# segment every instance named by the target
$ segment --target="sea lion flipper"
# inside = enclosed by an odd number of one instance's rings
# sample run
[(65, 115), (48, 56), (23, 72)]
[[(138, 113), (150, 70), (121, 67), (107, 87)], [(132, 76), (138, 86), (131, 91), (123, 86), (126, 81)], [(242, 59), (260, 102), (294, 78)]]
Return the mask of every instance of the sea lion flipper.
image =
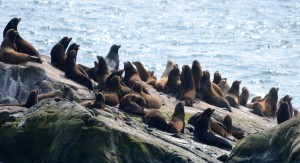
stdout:
[(43, 61), (41, 58), (40, 58), (36, 56), (29, 56), (30, 60), (34, 62), (41, 63), (42, 65)]

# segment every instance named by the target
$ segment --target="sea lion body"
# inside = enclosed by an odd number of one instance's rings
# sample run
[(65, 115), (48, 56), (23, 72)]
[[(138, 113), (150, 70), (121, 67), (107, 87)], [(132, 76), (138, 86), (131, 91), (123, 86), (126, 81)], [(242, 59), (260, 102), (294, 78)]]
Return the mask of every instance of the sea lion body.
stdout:
[(169, 94), (171, 93), (176, 95), (179, 91), (181, 82), (180, 79), (180, 71), (177, 64), (176, 63), (173, 67), (173, 68), (170, 72), (168, 76), (167, 81), (165, 88), (165, 93)]
[(198, 62), (200, 61), (194, 60), (192, 64), (192, 71), (195, 87), (195, 91), (199, 93), (200, 91), (200, 81), (203, 74), (203, 73), (200, 63)]
[(104, 95), (100, 92), (98, 93), (96, 93), (95, 96), (96, 98), (94, 103), (89, 107), (90, 109), (94, 108), (99, 109), (104, 109), (105, 107), (105, 99)]
[(261, 105), (263, 113), (264, 113), (264, 115), (268, 116), (275, 117), (277, 108), (278, 94), (278, 92), (279, 88), (271, 88), (266, 99), (261, 102), (258, 103)]
[(109, 52), (105, 58), (107, 64), (109, 69), (111, 70), (109, 71), (113, 71), (111, 72), (118, 70), (119, 68), (119, 56), (118, 51), (121, 46), (122, 45), (112, 45)]
[(280, 124), (290, 119), (291, 117), (289, 106), (287, 102), (282, 102), (284, 103), (281, 103), (277, 112), (277, 124)]
[(144, 67), (142, 63), (138, 61), (133, 62), (134, 66), (135, 65), (141, 79), (143, 81), (152, 86), (155, 86), (156, 81), (157, 80), (153, 78), (147, 71)]
[(287, 103), (289, 107), (289, 111), (291, 119), (294, 115), (293, 116), (294, 111), (292, 110), (294, 110), (291, 102), (292, 101), (292, 97), (288, 95), (287, 95), (283, 97), (279, 100), (277, 107), (279, 108), (282, 103), (287, 102)]
[[(72, 39), (72, 38), (67, 37), (63, 37), (51, 50), (50, 54), (51, 56), (51, 63), (57, 68), (63, 71), (65, 71), (65, 61), (67, 57), (66, 52), (66, 50), (69, 44)], [(75, 62), (76, 64), (76, 60), (75, 58)], [(75, 53), (76, 55), (76, 52)]]
[(98, 86), (100, 89), (101, 90), (105, 90), (105, 83), (107, 78), (111, 73), (111, 72), (107, 64), (105, 59), (101, 56), (97, 56), (98, 61), (98, 65), (96, 69), (96, 76), (98, 84)]
[(229, 102), (230, 106), (238, 108), (238, 107), (240, 104), (239, 100), (240, 98), (239, 88), (241, 81), (235, 80), (237, 81), (234, 81), (231, 87), (228, 91), (226, 96), (226, 100)]
[(78, 64), (78, 68), (79, 66), (81, 70), (82, 68), (86, 73), (91, 80), (92, 78), (95, 82), (99, 82), (97, 81), (96, 72), (96, 68), (98, 65), (98, 64), (95, 60), (94, 65), (94, 67), (90, 68), (85, 66), (81, 64)]
[(170, 72), (173, 68), (174, 64), (175, 65), (171, 59), (169, 59), (168, 58), (167, 63), (165, 70), (162, 75), (160, 79), (158, 80), (157, 81), (155, 85), (155, 89), (159, 92), (163, 92), (165, 91), (165, 87), (168, 80), (168, 76)]
[(75, 62), (76, 54), (77, 53), (73, 50), (71, 51), (70, 51), (68, 55), (67, 55), (65, 67), (65, 76), (70, 79), (71, 79), (80, 84), (87, 87), (89, 90), (93, 90), (93, 84), (90, 78), (89, 78), (83, 74), (81, 72), (78, 68)]
[(180, 79), (181, 83), (180, 88), (180, 93), (179, 100), (181, 101), (185, 101), (187, 107), (188, 106), (192, 106), (195, 101), (196, 94), (194, 81), (191, 69), (190, 68), (188, 65), (183, 65), (182, 69), (182, 73), (180, 75)]
[(241, 103), (239, 104), (246, 107), (249, 97), (249, 91), (247, 87), (243, 87), (242, 89), (242, 93), (241, 93), (239, 101)]
[(167, 131), (168, 129), (168, 122), (167, 124), (166, 120), (162, 114), (159, 110), (152, 110), (148, 112), (147, 112), (143, 118), (143, 122), (162, 131)]
[(161, 99), (155, 96), (147, 94), (142, 91), (143, 90), (143, 86), (141, 82), (135, 82), (132, 88), (132, 90), (133, 90), (138, 93), (145, 99), (146, 103), (146, 108), (152, 108), (159, 109), (162, 105)]
[(110, 106), (118, 106), (116, 105), (120, 104), (121, 99), (120, 90), (121, 89), (120, 78), (119, 76), (114, 76), (110, 81), (110, 82), (106, 91), (104, 94), (105, 100), (105, 104), (106, 104)]
[(229, 83), (228, 85), (227, 80), (221, 80), (219, 84), (218, 85), (222, 91), (225, 96), (230, 88)]
[(132, 63), (130, 62), (125, 62), (124, 64), (124, 68), (125, 72), (124, 81), (127, 86), (131, 88), (135, 82), (140, 82), (142, 81), (137, 71), (134, 67)]
[(168, 125), (168, 129), (170, 133), (174, 133), (176, 134), (180, 133), (184, 133), (185, 121), (185, 117), (184, 106), (183, 102), (179, 102), (176, 106), (173, 114), (172, 115)]
[(131, 94), (128, 94), (123, 97), (119, 106), (119, 109), (132, 114), (140, 116), (144, 116), (145, 114), (144, 110), (146, 103), (144, 99), (139, 95), (129, 93)]

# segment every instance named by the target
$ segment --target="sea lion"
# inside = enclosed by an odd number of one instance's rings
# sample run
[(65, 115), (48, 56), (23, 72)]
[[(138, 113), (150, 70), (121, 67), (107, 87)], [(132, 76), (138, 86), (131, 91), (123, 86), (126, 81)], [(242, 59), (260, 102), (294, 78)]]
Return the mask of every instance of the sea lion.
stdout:
[(279, 108), (282, 103), (287, 102), (288, 105), (290, 110), (289, 109), (290, 116), (292, 119), (294, 111), (292, 110), (294, 110), (291, 102), (292, 101), (292, 97), (288, 95), (286, 95), (280, 99), (277, 106)]
[[(55, 67), (61, 69), (59, 70), (65, 71), (65, 61), (67, 57), (65, 52), (69, 44), (72, 39), (72, 38), (67, 37), (63, 37), (51, 50), (50, 54), (51, 56), (51, 62)], [(75, 62), (76, 64), (76, 60), (75, 58)], [(76, 52), (75, 53), (76, 55)]]
[(96, 68), (96, 76), (98, 84), (98, 86), (100, 89), (101, 90), (105, 90), (105, 82), (107, 78), (111, 73), (111, 71), (109, 69), (105, 59), (101, 56), (97, 56), (98, 62), (98, 66)]
[(112, 45), (109, 52), (105, 58), (107, 64), (110, 70), (111, 71), (115, 71), (119, 69), (119, 56), (118, 51), (121, 46), (122, 45)]
[(65, 76), (70, 79), (71, 79), (76, 82), (82, 85), (87, 87), (89, 90), (93, 90), (93, 84), (90, 78), (89, 78), (83, 74), (81, 72), (78, 68), (75, 62), (76, 54), (76, 53), (73, 49), (72, 52), (71, 50), (67, 56), (65, 63)]
[(170, 94), (170, 93), (176, 95), (179, 91), (181, 82), (180, 79), (180, 71), (177, 64), (176, 63), (173, 67), (173, 68), (170, 72), (168, 76), (167, 81), (165, 88), (165, 93)]
[(123, 97), (119, 106), (119, 109), (125, 111), (125, 112), (140, 116), (144, 116), (145, 114), (144, 110), (146, 103), (144, 99), (139, 95), (135, 94), (128, 94)]
[(89, 78), (95, 80), (93, 81), (98, 82), (96, 76), (96, 69), (98, 65), (97, 61), (94, 61), (94, 67), (92, 67), (90, 68), (81, 64), (77, 64), (79, 68), (80, 66), (82, 70), (83, 69), (87, 74)]
[[(43, 61), (41, 56), (38, 51), (34, 48), (32, 44), (31, 44), (20, 36), (20, 34), (18, 34), (15, 41), (17, 48), (17, 52), (28, 54), (28, 55), (37, 57), (38, 59), (38, 63), (42, 63)], [(3, 37), (5, 37), (6, 32), (11, 29), (15, 29), (13, 30), (18, 31), (17, 28), (18, 25), (21, 20), (21, 18), (14, 18), (12, 19), (11, 19), (5, 28), (3, 32)]]
[(124, 62), (124, 68), (125, 72), (124, 81), (127, 86), (131, 88), (132, 88), (133, 85), (135, 81), (140, 82), (142, 81), (137, 71), (134, 67), (132, 63), (130, 62)]
[(244, 138), (247, 134), (243, 131), (237, 129), (233, 129), (232, 121), (232, 117), (231, 119), (230, 115), (226, 115), (224, 118), (223, 122), (222, 123), (226, 128), (227, 134), (229, 134), (233, 136), (237, 139), (239, 140)]
[(217, 92), (219, 96), (225, 97), (223, 92), (219, 86), (213, 82), (211, 83), (213, 87), (213, 88), (216, 92), (216, 94)]
[(68, 87), (70, 86), (64, 85), (63, 93), (62, 98), (66, 99), (70, 101), (74, 101), (75, 97), (74, 96), (74, 92), (73, 92), (72, 88)]
[(104, 109), (105, 107), (105, 99), (104, 95), (100, 92), (96, 92), (95, 95), (96, 98), (94, 103), (89, 107), (90, 109), (94, 108), (99, 109)]
[(261, 98), (261, 96), (254, 96), (251, 101), (251, 103), (260, 102)]
[(18, 32), (13, 29), (9, 29), (11, 30), (8, 30), (1, 44), (0, 55), (0, 60), (6, 63), (17, 64), (24, 63), (28, 61), (30, 61), (40, 63), (40, 58), (33, 56), (31, 56), (25, 53), (17, 52), (17, 47), (15, 42), (18, 35)]
[(165, 118), (159, 110), (152, 110), (148, 112), (147, 112), (143, 118), (143, 122), (162, 131), (168, 131), (168, 126), (169, 126)]
[(202, 96), (206, 102), (212, 105), (214, 105), (223, 108), (227, 108), (231, 113), (231, 108), (229, 104), (225, 98), (221, 96), (213, 89), (212, 82), (210, 80), (210, 74), (207, 70), (203, 72), (203, 75), (201, 79), (201, 88)]
[(119, 76), (121, 80), (122, 76), (122, 75), (124, 71), (123, 69), (121, 70), (117, 70), (111, 73), (107, 78), (105, 82), (105, 89), (107, 89), (111, 79), (115, 76)]
[(193, 126), (195, 126), (197, 119), (201, 116), (202, 112), (197, 112), (199, 113), (196, 113), (189, 118), (188, 123), (189, 124)]
[(194, 101), (195, 103), (195, 98), (196, 94), (194, 81), (191, 69), (190, 68), (188, 65), (183, 65), (182, 67), (182, 71), (180, 75), (180, 82), (181, 80), (180, 91), (179, 100), (181, 101), (185, 101), (186, 106), (191, 106), (192, 108)]
[(229, 102), (230, 106), (238, 108), (239, 104), (240, 106), (239, 98), (240, 100), (240, 95), (239, 88), (241, 81), (237, 80), (235, 81), (234, 81), (231, 87), (228, 91), (226, 96), (226, 100)]
[(275, 117), (277, 108), (278, 94), (278, 92), (279, 88), (273, 88), (275, 87), (271, 88), (266, 99), (263, 101), (258, 103), (261, 105), (263, 113), (264, 113), (264, 115), (268, 116)]
[(155, 96), (147, 94), (142, 91), (143, 90), (143, 86), (141, 82), (139, 82), (135, 81), (133, 87), (132, 85), (132, 90), (133, 90), (138, 93), (144, 98), (146, 102), (146, 106), (144, 107), (149, 108), (153, 108), (158, 109), (162, 106), (162, 102), (161, 99)]
[(218, 85), (222, 91), (225, 96), (230, 88), (229, 84), (228, 84), (227, 80), (221, 80), (219, 84)]
[(299, 117), (299, 111), (297, 109), (293, 108), (293, 114), (294, 116), (292, 117)]
[(192, 64), (192, 71), (195, 87), (195, 91), (198, 93), (200, 93), (200, 81), (203, 74), (203, 72), (200, 64), (199, 61), (195, 60), (194, 60)]
[(162, 75), (160, 79), (158, 80), (157, 81), (155, 85), (155, 89), (159, 92), (164, 92), (165, 90), (165, 86), (167, 82), (168, 79), (167, 79), (170, 72), (173, 68), (174, 64), (172, 60), (170, 58), (169, 60), (168, 58), (167, 63), (165, 70)]
[(105, 104), (111, 106), (118, 106), (116, 105), (120, 104), (121, 99), (120, 90), (121, 89), (120, 78), (119, 76), (114, 76), (110, 81), (108, 87), (105, 92), (104, 94), (105, 100)]
[(220, 72), (218, 71), (217, 70), (214, 74), (213, 83), (217, 84), (217, 85), (221, 82), (222, 78)]
[(240, 96), (240, 101), (239, 99), (240, 105), (241, 105), (246, 107), (248, 99), (249, 99), (249, 91), (247, 87), (243, 87), (242, 90), (242, 92)]
[(280, 124), (290, 119), (291, 118), (290, 109), (288, 104), (285, 100), (283, 103), (281, 103), (277, 112), (277, 124)]
[(37, 94), (38, 96), (38, 90), (32, 90), (28, 96), (28, 97), (25, 103), (17, 104), (0, 104), (0, 106), (17, 106), (29, 108), (36, 104), (38, 101)]
[[(75, 50), (76, 54), (76, 56), (80, 47), (81, 46), (75, 43), (72, 43), (68, 48), (66, 54), (68, 54), (71, 50)], [(75, 61), (76, 63), (76, 60)]]
[(147, 71), (144, 67), (142, 63), (138, 61), (134, 61), (136, 62), (131, 62), (135, 65), (141, 79), (143, 81), (152, 86), (155, 86), (156, 81), (157, 80), (153, 78)]
[(184, 102), (179, 102), (175, 107), (174, 113), (172, 115), (168, 125), (168, 130), (170, 133), (174, 133), (176, 134), (180, 133), (184, 133), (185, 123), (185, 117), (184, 106)]
[(210, 121), (210, 127), (213, 133), (214, 133), (225, 138), (227, 137), (228, 133), (227, 134), (227, 129), (222, 123), (214, 121)]
[(214, 111), (214, 109), (209, 108), (205, 110), (204, 111), (201, 115), (197, 120), (195, 125), (195, 129), (194, 136), (195, 137), (197, 141), (210, 145), (215, 146), (221, 148), (228, 149), (232, 149), (232, 144), (227, 140), (221, 137), (218, 137), (214, 135), (209, 132), (210, 128), (210, 119)]

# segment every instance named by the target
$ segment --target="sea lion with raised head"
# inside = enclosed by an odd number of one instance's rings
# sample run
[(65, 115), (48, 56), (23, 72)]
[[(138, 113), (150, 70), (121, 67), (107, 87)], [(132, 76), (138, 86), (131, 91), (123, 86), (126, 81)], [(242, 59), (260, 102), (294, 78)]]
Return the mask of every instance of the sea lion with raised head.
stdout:
[[(32, 44), (31, 44), (20, 36), (20, 34), (18, 34), (15, 41), (17, 48), (17, 52), (28, 54), (28, 55), (37, 57), (38, 59), (38, 63), (42, 63), (43, 61), (42, 57), (41, 56), (38, 51), (34, 48)], [(11, 29), (15, 29), (13, 30), (18, 31), (17, 28), (18, 25), (21, 20), (21, 18), (14, 18), (12, 19), (11, 19), (5, 28), (3, 32), (3, 37), (5, 37), (6, 32)]]
[(172, 115), (168, 125), (168, 131), (171, 133), (179, 134), (180, 133), (184, 133), (185, 123), (185, 117), (184, 106), (184, 102), (179, 102), (175, 107), (174, 113)]
[(96, 92), (95, 95), (95, 102), (89, 107), (90, 109), (94, 108), (99, 109), (104, 109), (105, 107), (105, 99), (104, 95), (100, 92)]
[(279, 88), (278, 88), (272, 87), (274, 88), (271, 88), (266, 99), (258, 103), (261, 105), (262, 109), (264, 115), (274, 117), (276, 116), (277, 105), (278, 97), (278, 92)]
[(105, 83), (107, 78), (111, 73), (110, 69), (109, 69), (105, 59), (101, 56), (97, 56), (98, 62), (98, 66), (96, 68), (96, 76), (98, 84), (99, 89), (101, 90), (105, 90)]
[(292, 110), (294, 110), (291, 102), (293, 98), (291, 96), (287, 95), (286, 95), (280, 99), (277, 106), (279, 108), (282, 103), (287, 102), (288, 106), (289, 106), (289, 110), (290, 116), (292, 119), (294, 111)]
[(140, 116), (144, 116), (145, 114), (144, 110), (146, 103), (145, 101), (140, 95), (136, 94), (130, 94), (132, 93), (128, 94), (123, 97), (119, 106), (119, 109), (125, 111), (125, 112)]
[(155, 86), (156, 81), (157, 80), (153, 78), (147, 71), (144, 67), (142, 63), (138, 61), (134, 61), (136, 62), (131, 62), (135, 65), (141, 79), (143, 81), (152, 86)]
[(283, 103), (281, 103), (277, 112), (277, 124), (280, 124), (290, 119), (291, 118), (290, 109), (288, 104), (285, 100)]
[(18, 32), (13, 29), (9, 29), (11, 30), (8, 30), (1, 44), (0, 55), (0, 61), (2, 61), (6, 63), (14, 64), (18, 64), (28, 62), (28, 61), (40, 63), (40, 58), (39, 58), (35, 56), (31, 56), (25, 53), (22, 53), (17, 51), (17, 47), (15, 42), (18, 35)]
[(114, 76), (110, 81), (107, 89), (106, 90), (104, 94), (105, 100), (105, 104), (111, 106), (115, 106), (119, 105), (121, 100), (120, 89), (121, 89), (120, 78), (119, 76)]
[(183, 65), (181, 74), (180, 75), (180, 82), (181, 80), (180, 91), (179, 100), (181, 101), (185, 101), (185, 105), (187, 106), (191, 106), (192, 107), (195, 100), (196, 94), (194, 81), (191, 69), (190, 68), (188, 65)]
[(240, 100), (239, 98), (240, 105), (241, 105), (246, 107), (249, 97), (249, 91), (247, 87), (243, 87), (242, 89), (242, 93), (240, 95)]
[(75, 50), (71, 50), (67, 56), (65, 63), (65, 76), (70, 79), (71, 79), (76, 82), (86, 87), (90, 90), (93, 90), (93, 84), (90, 78), (81, 73), (81, 72), (78, 68), (75, 62), (76, 54)]
[(122, 79), (122, 75), (124, 71), (123, 69), (121, 70), (117, 70), (111, 73), (107, 78), (105, 82), (105, 89), (107, 89), (111, 79), (115, 76), (119, 76), (120, 78), (121, 79)]
[(209, 132), (210, 128), (210, 119), (214, 111), (214, 109), (209, 108), (205, 110), (204, 111), (201, 115), (197, 120), (195, 125), (195, 129), (194, 136), (195, 137), (197, 141), (210, 145), (215, 146), (221, 148), (228, 149), (232, 149), (232, 144), (227, 140), (221, 137), (218, 137)]
[(135, 82), (142, 82), (142, 81), (137, 71), (131, 62), (124, 62), (124, 69), (125, 71), (124, 82), (128, 87), (132, 88), (132, 86), (133, 86)]
[(167, 81), (165, 88), (165, 93), (170, 94), (170, 93), (176, 95), (179, 91), (181, 82), (180, 79), (180, 71), (177, 64), (176, 63), (173, 67), (173, 68), (170, 72), (168, 76)]
[[(50, 53), (51, 57), (51, 62), (55, 67), (61, 69), (59, 70), (65, 71), (65, 61), (67, 57), (66, 52), (66, 50), (69, 44), (72, 39), (72, 38), (67, 37), (63, 37), (57, 44), (55, 44), (53, 48), (52, 48)], [(76, 62), (76, 57), (75, 58), (75, 64)], [(73, 52), (75, 52), (75, 56), (76, 55), (76, 51)]]
[(221, 80), (219, 84), (218, 85), (219, 87), (222, 91), (225, 96), (230, 88), (229, 84), (228, 84), (227, 80)]
[(192, 72), (195, 86), (195, 90), (198, 94), (200, 91), (200, 81), (203, 74), (203, 72), (200, 64), (199, 61), (195, 60), (194, 60), (192, 64)]
[(238, 108), (238, 107), (240, 104), (240, 94), (239, 89), (241, 81), (237, 80), (235, 81), (234, 81), (231, 87), (228, 91), (226, 96), (226, 100), (229, 102), (230, 106)]
[(109, 52), (105, 58), (107, 64), (110, 70), (111, 71), (115, 71), (119, 69), (119, 56), (118, 51), (121, 46), (122, 45), (112, 45)]
[(162, 75), (160, 79), (156, 81), (155, 88), (158, 92), (164, 92), (165, 90), (165, 86), (167, 82), (168, 79), (167, 79), (170, 72), (173, 68), (174, 64), (172, 60), (170, 58), (169, 60), (168, 58), (167, 63), (165, 70)]

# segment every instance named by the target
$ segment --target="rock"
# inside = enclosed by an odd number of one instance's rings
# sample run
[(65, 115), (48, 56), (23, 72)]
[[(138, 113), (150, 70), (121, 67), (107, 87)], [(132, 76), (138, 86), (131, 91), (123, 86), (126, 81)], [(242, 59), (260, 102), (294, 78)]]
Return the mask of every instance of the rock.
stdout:
[(293, 118), (279, 125), (256, 134), (252, 134), (246, 137), (239, 142), (237, 144), (232, 151), (227, 162), (300, 162), (300, 118)]

